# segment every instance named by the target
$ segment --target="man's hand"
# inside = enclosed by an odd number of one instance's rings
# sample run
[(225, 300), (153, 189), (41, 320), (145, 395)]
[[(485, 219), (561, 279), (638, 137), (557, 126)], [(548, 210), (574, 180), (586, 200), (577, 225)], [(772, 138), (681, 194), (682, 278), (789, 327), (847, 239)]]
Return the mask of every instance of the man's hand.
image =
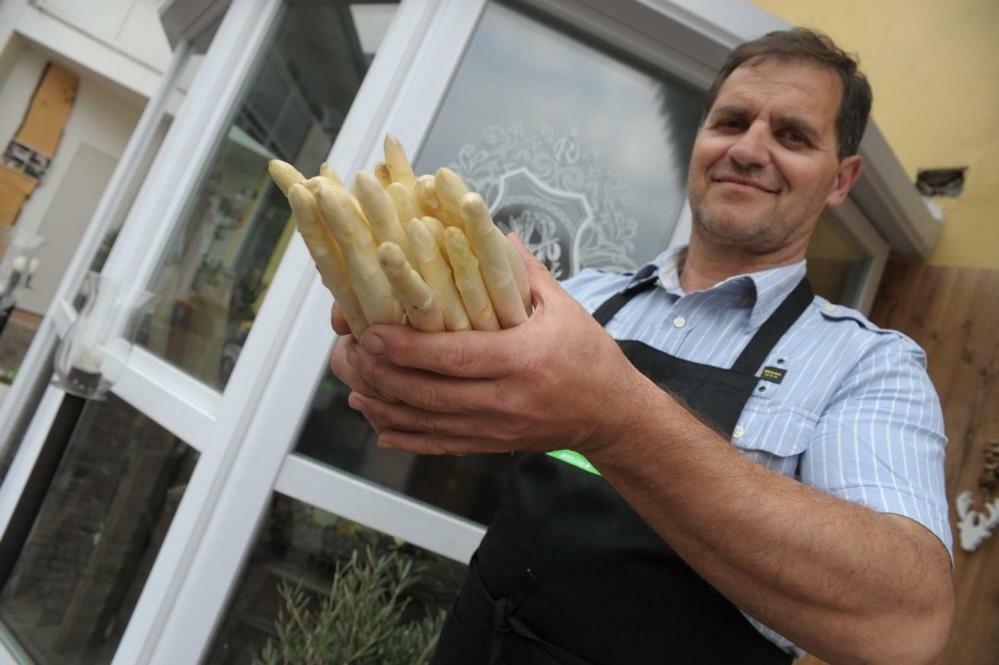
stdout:
[[(645, 381), (602, 327), (570, 296), (520, 242), (516, 243), (527, 264), (535, 310), (526, 324), (496, 332), (425, 333), (402, 326), (375, 325), (367, 330), (359, 343), (346, 336), (338, 342), (331, 360), (332, 371), (353, 389), (348, 403), (365, 415), (379, 435), (379, 444), (415, 453), (460, 454), (483, 452), (536, 451), (571, 448), (584, 452), (603, 447), (624, 434), (628, 423), (623, 406), (635, 381)], [(333, 326), (341, 335), (348, 331), (341, 317), (334, 311)]]

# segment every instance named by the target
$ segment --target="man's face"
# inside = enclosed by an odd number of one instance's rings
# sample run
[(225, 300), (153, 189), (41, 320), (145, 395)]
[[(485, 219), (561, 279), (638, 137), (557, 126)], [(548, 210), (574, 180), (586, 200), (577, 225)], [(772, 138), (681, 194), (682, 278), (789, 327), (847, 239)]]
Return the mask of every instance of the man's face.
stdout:
[(739, 66), (724, 83), (695, 140), (687, 183), (694, 220), (694, 233), (715, 246), (730, 246), (756, 254), (772, 253), (790, 246), (799, 246), (802, 254), (822, 208), (841, 204), (860, 171), (859, 155), (838, 160), (836, 120), (843, 85), (836, 72), (815, 65), (771, 59)]

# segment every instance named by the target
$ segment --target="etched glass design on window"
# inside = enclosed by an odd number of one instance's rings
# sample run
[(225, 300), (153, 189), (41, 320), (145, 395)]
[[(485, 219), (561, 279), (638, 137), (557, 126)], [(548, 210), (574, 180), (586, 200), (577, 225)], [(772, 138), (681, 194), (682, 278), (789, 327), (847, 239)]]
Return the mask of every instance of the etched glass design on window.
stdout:
[(254, 74), (198, 185), (189, 199), (176, 232), (149, 289), (159, 297), (142, 345), (213, 387), (224, 388), (294, 230), (288, 203), (267, 175), (267, 162), (275, 157), (292, 163), (303, 173), (315, 173), (328, 154), (394, 12), (396, 4), (353, 5), (333, 0), (313, 2), (290, 1), (283, 7), (270, 43), (261, 50)]
[[(629, 268), (649, 260), (665, 248), (685, 199), (686, 172), (704, 95), (661, 73), (653, 73), (505, 6), (491, 3), (486, 9), (414, 165), (417, 173), (431, 173), (444, 164), (452, 167), (490, 203), (498, 224), (517, 231), (560, 278), (584, 267)], [(508, 455), (471, 455), (460, 458), (417, 456), (377, 448), (375, 435), (361, 415), (347, 407), (348, 388), (328, 373), (317, 388), (311, 412), (298, 440), (297, 451), (447, 511), (486, 525), (496, 508), (512, 457)]]
[(813, 236), (806, 254), (807, 266), (807, 275), (815, 293), (834, 303), (849, 304), (854, 292), (860, 285), (870, 258), (846, 233), (840, 225), (824, 214), (819, 219)]
[[(464, 578), (466, 566), (286, 496), (275, 494), (239, 583), (205, 661), (216, 665), (303, 662), (284, 657), (298, 648), (302, 653), (306, 644), (321, 648), (326, 663), (377, 663), (381, 665), (425, 665), (439, 631), (444, 611), (453, 601)], [(294, 616), (302, 616), (302, 608), (312, 612), (312, 620), (296, 623)], [(324, 601), (330, 612), (321, 613)]]
[(495, 2), (487, 8), (416, 161), (417, 172), (430, 172), (449, 164), (488, 202), (499, 225), (519, 233), (560, 279), (586, 267), (629, 269), (648, 261), (666, 247), (685, 200), (687, 167), (704, 96), (675, 78), (621, 58)]
[(196, 451), (113, 395), (105, 402), (89, 401), (83, 409), (25, 543), (0, 594), (0, 620), (21, 649), (35, 662), (46, 665), (95, 665), (110, 663), (199, 457)]

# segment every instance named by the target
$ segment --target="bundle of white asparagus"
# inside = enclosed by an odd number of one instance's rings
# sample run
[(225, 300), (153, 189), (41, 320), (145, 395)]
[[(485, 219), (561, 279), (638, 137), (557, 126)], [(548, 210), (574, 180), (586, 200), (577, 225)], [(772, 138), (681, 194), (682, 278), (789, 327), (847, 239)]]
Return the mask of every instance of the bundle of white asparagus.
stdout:
[(357, 339), (369, 325), (378, 323), (405, 324), (422, 331), (496, 330), (515, 326), (525, 321), (530, 312), (530, 294), (523, 260), (495, 224), (481, 196), (469, 191), (456, 172), (443, 167), (434, 174), (416, 177), (399, 141), (390, 134), (384, 140), (384, 159), (375, 166), (373, 174), (360, 172), (349, 192), (338, 174), (324, 163), (318, 176), (308, 179), (288, 163), (273, 159), (269, 164), (269, 174), (289, 200), (298, 229), (311, 254), (324, 285), (332, 294)]

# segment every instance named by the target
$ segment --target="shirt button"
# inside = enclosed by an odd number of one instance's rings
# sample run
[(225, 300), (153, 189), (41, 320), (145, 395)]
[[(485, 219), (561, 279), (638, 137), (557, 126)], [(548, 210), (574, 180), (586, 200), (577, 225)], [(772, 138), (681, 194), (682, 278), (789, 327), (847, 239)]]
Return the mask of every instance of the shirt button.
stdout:
[(745, 433), (745, 429), (741, 425), (735, 427), (733, 431), (733, 438), (737, 439), (741, 439)]
[(831, 314), (836, 311), (837, 307), (835, 304), (826, 302), (822, 307), (824, 311)]
[(673, 321), (673, 325), (677, 328), (681, 328), (685, 326), (687, 322), (683, 316), (677, 316)]

